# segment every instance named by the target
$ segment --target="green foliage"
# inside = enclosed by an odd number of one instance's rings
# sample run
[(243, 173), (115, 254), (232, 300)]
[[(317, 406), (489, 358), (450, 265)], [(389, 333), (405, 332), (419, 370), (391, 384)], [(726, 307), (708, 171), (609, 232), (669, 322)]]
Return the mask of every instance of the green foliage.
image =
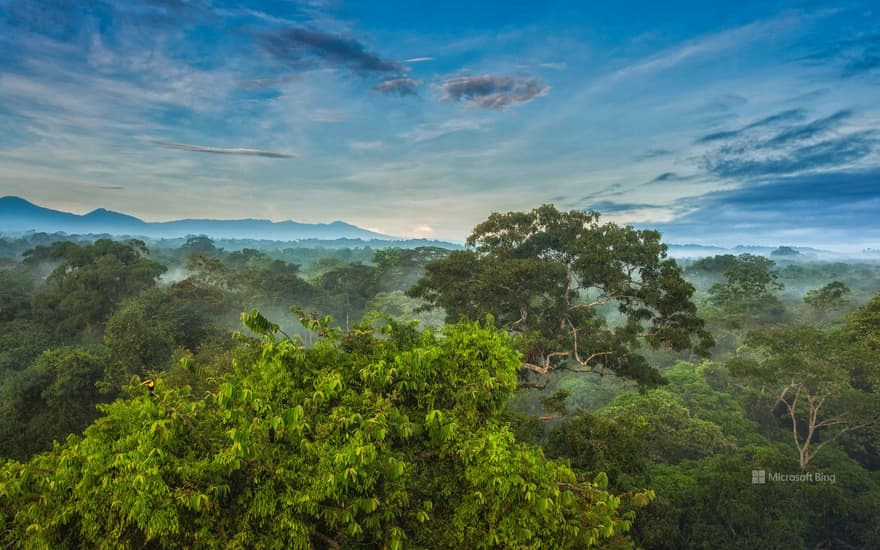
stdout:
[(102, 377), (106, 359), (98, 352), (78, 347), (62, 347), (45, 351), (26, 369), (9, 375), (0, 387), (0, 457), (25, 458), (36, 452), (50, 448), (53, 440), (63, 441), (70, 433), (79, 433), (99, 415), (95, 405), (106, 399), (98, 392), (96, 384)]
[(146, 308), (140, 301), (132, 301), (115, 313), (109, 320), (105, 330), (104, 341), (109, 353), (109, 360), (105, 381), (117, 388), (128, 381), (132, 374), (144, 375), (150, 368), (159, 370), (167, 366), (173, 351), (174, 341), (162, 319), (149, 315)]
[(116, 305), (123, 299), (155, 285), (156, 279), (167, 269), (146, 256), (148, 252), (143, 242), (134, 240), (124, 243), (103, 239), (88, 245), (81, 246), (71, 242), (58, 242), (47, 248), (39, 247), (25, 254), (27, 261), (33, 263), (50, 260), (60, 262), (46, 281), (46, 286), (33, 296), (34, 317), (56, 328), (58, 334), (72, 336), (83, 330), (94, 332), (107, 319)]
[(846, 334), (850, 339), (863, 345), (876, 354), (880, 351), (880, 294), (876, 294), (868, 303), (861, 307), (850, 316), (848, 320), (848, 325), (846, 329)]
[(610, 488), (617, 491), (629, 491), (646, 486), (648, 464), (645, 441), (642, 437), (643, 430), (641, 426), (633, 426), (604, 417), (584, 412), (580, 412), (555, 426), (550, 432), (545, 447), (547, 454), (552, 458), (567, 458), (574, 469), (592, 476), (602, 472), (607, 473)]
[(730, 390), (738, 383), (723, 365), (706, 361), (698, 365), (682, 362), (663, 373), (669, 383), (666, 389), (675, 394), (682, 404), (688, 408), (692, 416), (712, 423), (720, 427), (725, 434), (732, 435), (740, 442), (759, 442), (763, 439), (758, 437), (756, 423), (749, 419), (745, 409)]
[(745, 379), (771, 403), (770, 409), (780, 408), (787, 419), (799, 454), (801, 467), (805, 468), (821, 449), (847, 432), (863, 428), (880, 422), (880, 394), (877, 390), (878, 364), (863, 345), (843, 339), (840, 333), (823, 331), (812, 327), (774, 327), (751, 333), (746, 340), (746, 346), (738, 356), (728, 362), (732, 373)]
[(787, 258), (798, 256), (800, 255), (800, 252), (793, 248), (788, 246), (779, 246), (769, 254), (772, 256)]
[(839, 309), (843, 307), (847, 304), (846, 296), (852, 293), (850, 288), (840, 281), (833, 281), (820, 288), (815, 289), (808, 291), (804, 297), (804, 302), (813, 308), (820, 310)]
[(724, 434), (719, 426), (711, 422), (694, 417), (675, 394), (665, 389), (656, 389), (640, 394), (623, 394), (599, 411), (600, 415), (613, 421), (639, 436), (644, 445), (646, 456), (653, 461), (672, 464), (687, 460), (692, 460), (733, 450), (735, 445), (733, 439)]
[[(599, 224), (597, 213), (574, 211), (564, 213), (547, 204), (531, 212), (494, 213), (476, 228), (468, 240), (469, 250), (456, 251), (427, 265), (425, 275), (409, 294), (444, 308), (450, 322), (461, 318), (478, 319), (490, 313), (498, 326), (521, 335), (519, 344), (532, 371), (546, 372), (570, 365), (587, 370), (608, 370), (648, 385), (658, 385), (661, 377), (633, 350), (643, 341), (655, 348), (686, 349), (694, 345), (703, 354), (712, 342), (690, 299), (695, 289), (683, 279), (677, 263), (668, 258), (658, 232), (637, 230), (609, 223)], [(615, 307), (619, 318), (613, 326), (600, 311), (601, 306)]]
[(846, 459), (824, 464), (812, 473), (835, 474), (835, 482), (782, 482), (752, 483), (752, 470), (789, 474), (800, 473), (797, 461), (772, 446), (746, 446), (734, 454), (710, 457), (697, 461), (688, 461), (675, 466), (659, 465), (652, 468), (650, 477), (658, 497), (637, 517), (633, 535), (638, 543), (649, 549), (709, 548), (728, 549), (762, 548), (771, 549), (808, 548), (875, 548), (880, 540), (875, 516), (880, 510), (880, 484)]
[(50, 347), (54, 341), (51, 333), (43, 324), (28, 320), (17, 320), (0, 324), (0, 376), (10, 370), (21, 370), (25, 368), (44, 350)]
[(765, 307), (775, 299), (774, 293), (784, 287), (778, 281), (778, 275), (772, 271), (775, 264), (772, 260), (763, 257), (750, 254), (742, 254), (736, 258), (735, 262), (724, 270), (725, 283), (715, 285), (708, 290), (711, 302), (732, 312), (755, 311)]
[(723, 274), (728, 269), (736, 265), (738, 261), (737, 256), (730, 254), (725, 254), (702, 258), (693, 262), (688, 268), (688, 272), (702, 272)]
[(379, 546), (387, 548), (420, 547), (525, 547), (582, 548), (607, 543), (625, 546), (633, 506), (648, 504), (650, 492), (617, 497), (607, 491), (605, 475), (583, 480), (567, 467), (546, 459), (538, 449), (516, 441), (500, 414), (516, 388), (519, 357), (505, 333), (477, 324), (450, 325), (441, 336), (416, 332), (413, 325), (392, 322), (381, 329), (381, 338), (366, 323), (340, 334), (325, 321), (303, 316), (310, 328), (327, 336), (308, 349), (295, 340), (277, 337), (278, 326), (255, 311), (242, 318), (259, 339), (241, 337), (253, 350), (217, 380), (203, 399), (192, 394), (188, 387), (170, 387), (162, 378), (129, 388), (132, 397), (102, 407), (105, 415), (78, 437), (25, 464), (9, 462), (0, 473), (0, 543), (7, 547), (82, 547), (289, 548)]

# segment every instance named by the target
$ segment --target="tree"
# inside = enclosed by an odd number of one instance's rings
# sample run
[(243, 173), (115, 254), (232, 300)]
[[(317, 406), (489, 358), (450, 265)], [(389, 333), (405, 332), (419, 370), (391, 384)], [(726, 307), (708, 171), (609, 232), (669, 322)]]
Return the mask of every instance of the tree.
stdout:
[(774, 250), (770, 254), (771, 256), (782, 257), (792, 257), (799, 256), (800, 252), (794, 248), (787, 246), (780, 246)]
[(537, 448), (517, 442), (500, 414), (515, 389), (519, 359), (506, 334), (488, 326), (470, 323), (448, 327), (441, 337), (406, 324), (388, 323), (379, 336), (365, 323), (346, 333), (331, 327), (331, 320), (303, 319), (308, 328), (326, 336), (312, 347), (279, 335), (279, 327), (255, 312), (242, 317), (256, 337), (241, 337), (252, 350), (202, 398), (157, 377), (150, 388), (131, 386), (132, 397), (102, 407), (106, 414), (79, 436), (26, 464), (8, 463), (0, 471), (0, 542), (6, 547), (160, 547), (177, 548), (252, 547), (272, 548), (435, 547), (496, 548), (500, 547), (585, 548), (608, 542), (624, 548), (633, 513), (622, 509), (648, 503), (651, 493), (609, 494), (602, 473), (592, 481), (577, 477), (567, 466), (546, 459)]
[(877, 294), (866, 304), (858, 309), (849, 317), (846, 330), (847, 336), (854, 341), (862, 344), (868, 347), (875, 355), (880, 352), (880, 294)]
[(737, 256), (730, 254), (723, 254), (725, 255), (706, 256), (695, 261), (688, 267), (687, 271), (692, 272), (719, 273), (720, 274), (737, 263)]
[[(445, 309), (448, 321), (479, 318), (492, 313), (497, 325), (521, 336), (517, 343), (524, 354), (523, 369), (544, 375), (560, 369), (600, 372), (608, 371), (652, 386), (663, 379), (635, 350), (642, 341), (654, 348), (681, 350), (695, 346), (698, 353), (705, 354), (713, 342), (690, 299), (695, 289), (682, 278), (681, 270), (673, 260), (666, 257), (667, 248), (656, 231), (643, 231), (610, 223), (600, 224), (598, 213), (575, 211), (564, 213), (547, 204), (530, 212), (495, 213), (475, 228), (467, 243), (469, 248), (428, 263), (425, 275), (408, 293)], [(613, 311), (620, 320), (611, 325), (605, 317)]]
[(655, 462), (676, 463), (686, 460), (692, 460), (732, 450), (734, 446), (729, 437), (725, 436), (719, 426), (711, 422), (692, 416), (690, 411), (675, 394), (664, 389), (654, 389), (644, 393), (630, 393), (622, 394), (597, 413), (603, 417), (613, 421), (623, 429), (638, 435), (644, 447), (645, 456)]
[[(863, 347), (846, 341), (839, 333), (827, 332), (811, 327), (774, 327), (750, 333), (740, 354), (728, 363), (732, 373), (750, 380), (755, 388), (772, 400), (772, 408), (783, 407), (798, 454), (801, 468), (805, 469), (823, 448), (847, 433), (876, 424), (880, 418), (880, 394), (877, 390), (876, 362), (872, 362)], [(870, 373), (863, 372), (866, 366), (872, 369)]]
[(218, 251), (213, 240), (204, 235), (188, 237), (186, 241), (179, 249), (180, 253), (187, 257), (196, 254), (206, 256), (214, 256)]
[(816, 309), (839, 309), (843, 307), (847, 304), (846, 296), (851, 294), (851, 289), (843, 283), (839, 281), (833, 281), (820, 288), (809, 290), (804, 297), (804, 302)]
[(366, 303), (379, 292), (379, 284), (376, 276), (377, 272), (375, 267), (358, 263), (353, 263), (331, 269), (325, 272), (315, 280), (315, 285), (323, 294), (322, 310), (337, 318), (340, 323), (345, 323), (348, 327), (354, 322), (360, 321), (366, 311)]
[(774, 292), (782, 289), (783, 285), (778, 282), (778, 275), (772, 271), (775, 264), (772, 260), (760, 256), (749, 254), (743, 254), (737, 257), (737, 261), (727, 268), (724, 272), (725, 282), (711, 286), (709, 291), (710, 301), (719, 306), (732, 311), (746, 311), (758, 309), (775, 299)]
[(248, 291), (248, 307), (252, 307), (257, 302), (286, 308), (293, 304), (301, 306), (312, 304), (317, 294), (315, 289), (306, 281), (300, 277), (300, 266), (272, 258), (264, 254), (260, 254), (249, 259), (238, 275), (240, 281), (239, 287)]
[(5, 377), (0, 388), (0, 456), (21, 459), (50, 448), (53, 440), (63, 441), (71, 433), (79, 433), (99, 415), (95, 405), (107, 399), (99, 393), (95, 383), (102, 378), (105, 360), (101, 352), (80, 347), (60, 347), (44, 351), (34, 362), (25, 369)]
[(165, 267), (148, 258), (148, 250), (142, 241), (132, 240), (124, 244), (107, 239), (102, 239), (83, 246), (67, 241), (54, 243), (51, 247), (38, 247), (26, 253), (26, 262), (36, 262), (48, 260), (60, 262), (46, 281), (46, 286), (33, 296), (34, 314), (37, 319), (47, 323), (63, 336), (72, 336), (84, 330), (88, 333), (95, 333), (106, 320), (117, 304), (127, 297), (134, 296), (144, 289), (154, 286), (158, 277), (166, 271)]
[(104, 336), (104, 342), (109, 353), (109, 361), (105, 371), (105, 382), (115, 389), (128, 382), (132, 374), (144, 375), (149, 369), (162, 370), (170, 361), (174, 346), (174, 340), (165, 321), (150, 314), (146, 305), (137, 300), (132, 300), (119, 309), (108, 321)]

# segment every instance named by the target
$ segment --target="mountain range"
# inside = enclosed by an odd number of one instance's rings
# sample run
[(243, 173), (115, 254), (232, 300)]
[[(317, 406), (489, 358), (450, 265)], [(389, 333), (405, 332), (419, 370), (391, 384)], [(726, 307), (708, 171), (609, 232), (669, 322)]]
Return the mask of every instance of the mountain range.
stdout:
[(100, 208), (83, 215), (44, 208), (19, 197), (5, 196), (0, 199), (0, 232), (11, 233), (22, 233), (30, 231), (51, 233), (62, 232), (70, 234), (102, 234), (140, 236), (154, 238), (173, 238), (191, 235), (204, 235), (215, 238), (258, 239), (293, 241), (305, 239), (333, 240), (338, 239), (393, 240), (397, 237), (371, 231), (340, 221), (323, 224), (288, 221), (276, 222), (258, 219), (220, 220), (210, 219), (186, 219), (164, 222), (148, 222), (129, 215)]

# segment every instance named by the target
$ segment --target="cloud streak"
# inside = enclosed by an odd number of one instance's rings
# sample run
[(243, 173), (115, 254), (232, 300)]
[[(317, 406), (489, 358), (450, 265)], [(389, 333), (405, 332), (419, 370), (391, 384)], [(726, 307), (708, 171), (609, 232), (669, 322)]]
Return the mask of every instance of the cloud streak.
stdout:
[(288, 159), (296, 157), (292, 154), (280, 153), (257, 149), (245, 148), (226, 148), (196, 145), (170, 142), (155, 140), (151, 142), (164, 148), (206, 153), (231, 155), (257, 156), (262, 157)]
[(422, 83), (421, 81), (408, 78), (397, 78), (384, 81), (372, 89), (386, 95), (396, 95), (401, 97), (410, 96), (418, 96), (417, 89)]
[(803, 109), (790, 109), (758, 120), (735, 130), (715, 132), (701, 137), (696, 142), (702, 144), (734, 138), (750, 130), (766, 127), (773, 127), (787, 123), (801, 121), (806, 118), (806, 111)]
[(345, 67), (357, 73), (405, 73), (406, 67), (394, 61), (384, 59), (376, 53), (367, 50), (364, 45), (352, 37), (304, 28), (288, 28), (277, 32), (262, 35), (259, 41), (264, 50), (280, 62), (293, 68), (305, 70), (320, 67)]
[[(858, 248), (871, 241), (880, 238), (880, 231), (874, 222), (880, 215), (880, 202), (876, 190), (876, 183), (880, 173), (876, 170), (846, 171), (768, 179), (763, 183), (735, 189), (712, 192), (678, 201), (675, 207), (689, 211), (674, 221), (654, 226), (673, 240), (690, 240), (694, 234), (701, 234), (705, 242), (711, 241), (726, 245), (755, 241), (756, 235), (761, 235), (767, 244), (791, 241), (791, 235), (799, 235), (802, 244), (828, 244), (841, 248), (840, 238), (847, 238), (850, 245)], [(861, 228), (858, 236), (844, 237), (852, 226)]]
[(751, 178), (792, 174), (816, 170), (833, 170), (850, 165), (870, 155), (878, 145), (877, 134), (872, 131), (862, 131), (787, 150), (776, 150), (765, 156), (761, 156), (760, 145), (754, 149), (736, 150), (725, 148), (719, 151), (705, 156), (702, 163), (703, 167), (712, 174), (727, 178)]
[(504, 110), (510, 106), (527, 103), (550, 92), (550, 87), (537, 78), (514, 77), (503, 75), (482, 75), (478, 76), (467, 76), (450, 78), (443, 82), (441, 86), (443, 93), (441, 101), (466, 102), (476, 107), (493, 110)]

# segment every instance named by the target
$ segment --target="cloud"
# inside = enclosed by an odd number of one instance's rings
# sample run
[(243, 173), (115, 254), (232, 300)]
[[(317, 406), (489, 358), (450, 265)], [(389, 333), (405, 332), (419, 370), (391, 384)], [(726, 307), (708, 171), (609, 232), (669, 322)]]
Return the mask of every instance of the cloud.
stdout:
[(544, 68), (555, 70), (563, 70), (567, 68), (567, 64), (564, 62), (546, 62), (544, 63), (539, 63), (538, 66)]
[(247, 90), (263, 90), (275, 88), (283, 84), (296, 80), (297, 77), (293, 75), (287, 75), (276, 78), (266, 78), (245, 80), (239, 83), (241, 87)]
[(412, 129), (402, 133), (401, 137), (410, 142), (417, 143), (429, 141), (451, 134), (464, 131), (480, 131), (485, 129), (484, 124), (476, 120), (460, 119), (462, 120), (450, 120), (434, 124), (428, 123), (419, 125)]
[(784, 111), (758, 120), (735, 130), (715, 132), (701, 137), (695, 142), (700, 143), (707, 143), (735, 138), (749, 130), (765, 127), (772, 127), (791, 122), (795, 122), (803, 120), (806, 116), (806, 110), (798, 108)]
[(870, 155), (879, 144), (876, 132), (870, 131), (861, 131), (786, 151), (776, 151), (768, 156), (758, 157), (758, 149), (737, 150), (728, 148), (704, 156), (702, 163), (703, 168), (715, 175), (728, 178), (752, 178), (766, 176), (791, 174), (819, 169), (830, 170), (856, 162)]
[(853, 112), (850, 110), (841, 110), (827, 117), (821, 118), (804, 125), (785, 130), (777, 135), (767, 142), (767, 145), (774, 146), (778, 146), (793, 142), (801, 141), (813, 138), (837, 127), (839, 123), (851, 117)]
[(718, 55), (723, 52), (742, 48), (742, 44), (752, 44), (760, 40), (771, 37), (788, 28), (795, 27), (800, 20), (799, 16), (789, 13), (770, 20), (757, 22), (707, 35), (698, 38), (622, 67), (601, 77), (593, 83), (591, 91), (605, 90), (626, 80), (674, 68), (697, 59)]
[(873, 130), (864, 130), (841, 133), (842, 124), (853, 116), (851, 110), (840, 110), (828, 116), (802, 124), (787, 124), (778, 129), (779, 124), (802, 119), (804, 115), (803, 110), (790, 110), (762, 119), (737, 130), (722, 132), (705, 136), (698, 141), (702, 143), (719, 143), (716, 148), (703, 154), (698, 164), (714, 176), (745, 179), (794, 174), (807, 171), (848, 169), (853, 164), (871, 155), (880, 143), (877, 133)]
[(374, 87), (373, 90), (380, 92), (386, 95), (397, 95), (401, 97), (412, 95), (413, 96), (418, 96), (417, 89), (422, 83), (421, 81), (408, 78), (395, 78), (383, 82)]
[[(771, 179), (762, 183), (725, 191), (717, 191), (680, 200), (675, 206), (688, 212), (672, 222), (655, 225), (672, 240), (688, 240), (699, 234), (704, 241), (728, 245), (749, 241), (754, 244), (756, 238), (778, 243), (793, 235), (799, 235), (803, 244), (822, 244), (840, 247), (844, 241), (858, 248), (872, 241), (876, 244), (880, 238), (880, 229), (875, 222), (880, 216), (880, 198), (877, 194), (877, 182), (880, 178), (880, 169), (804, 175)], [(854, 242), (851, 234), (852, 228), (859, 228), (859, 236), (865, 243)]]
[(274, 158), (294, 158), (294, 155), (249, 148), (225, 148), (185, 144), (154, 140), (151, 142), (165, 148), (207, 153), (234, 155), (239, 155), (256, 156)]
[(623, 184), (619, 183), (614, 183), (604, 188), (587, 194), (580, 199), (581, 202), (586, 202), (594, 200), (601, 197), (606, 197), (621, 196), (626, 194), (626, 192), (623, 188)]
[(442, 85), (443, 95), (440, 100), (447, 101), (465, 101), (477, 107), (495, 110), (503, 110), (510, 106), (529, 102), (548, 93), (550, 88), (537, 78), (514, 77), (501, 75), (481, 75), (449, 78)]
[(265, 51), (284, 64), (299, 69), (309, 69), (317, 67), (345, 67), (357, 73), (402, 73), (406, 71), (404, 66), (396, 62), (384, 59), (377, 54), (366, 50), (365, 46), (353, 38), (337, 34), (302, 28), (288, 28), (275, 32), (262, 35), (259, 41)]
[(641, 154), (633, 158), (636, 160), (647, 160), (671, 155), (674, 153), (670, 150), (666, 149), (650, 149)]
[(592, 203), (588, 208), (597, 212), (605, 214), (612, 214), (624, 212), (630, 212), (636, 210), (657, 208), (657, 205), (655, 205), (644, 203), (620, 203), (612, 201), (603, 200)]
[(669, 182), (677, 182), (694, 180), (697, 176), (692, 175), (688, 176), (684, 176), (674, 172), (664, 172), (644, 184), (645, 185), (650, 185)]
[(838, 68), (842, 76), (849, 78), (871, 73), (880, 69), (880, 34), (869, 34), (862, 36), (845, 40), (836, 41), (816, 49), (811, 53), (797, 60), (812, 65), (829, 65)]

